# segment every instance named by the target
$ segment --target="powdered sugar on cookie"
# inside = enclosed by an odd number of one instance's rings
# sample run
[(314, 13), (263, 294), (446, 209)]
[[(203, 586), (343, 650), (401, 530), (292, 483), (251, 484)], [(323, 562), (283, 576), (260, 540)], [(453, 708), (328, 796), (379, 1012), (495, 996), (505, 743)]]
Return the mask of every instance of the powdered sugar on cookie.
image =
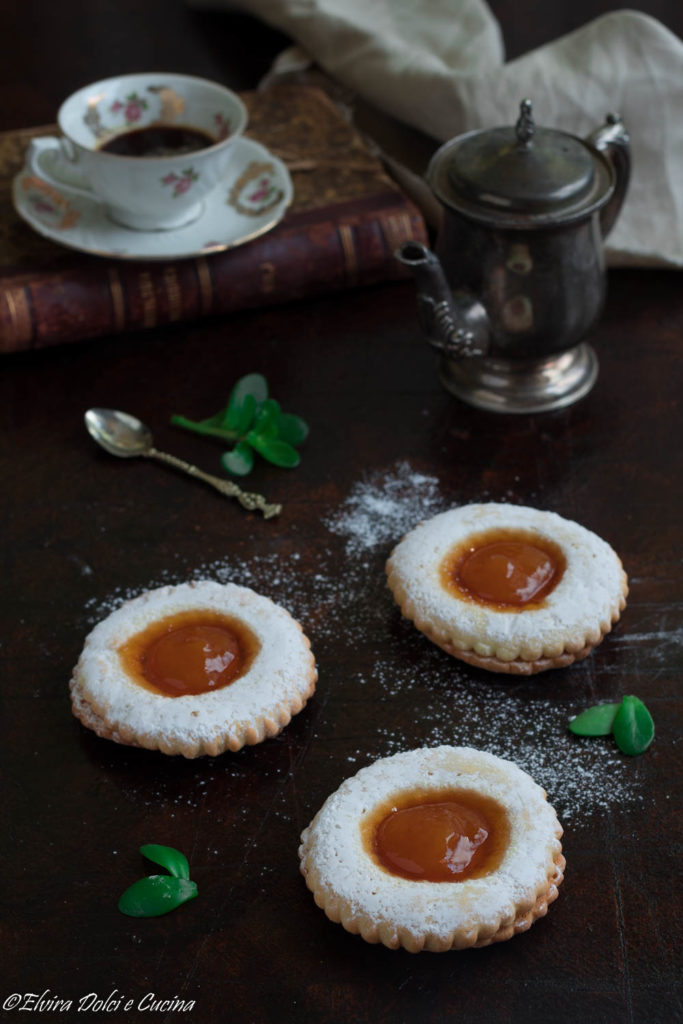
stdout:
[[(405, 616), (434, 641), (456, 656), (472, 654), (479, 659), (494, 658), (500, 662), (553, 660), (567, 653), (572, 657), (586, 655), (618, 619), (627, 594), (626, 577), (619, 559), (610, 546), (589, 530), (554, 513), (521, 506), (489, 503), (461, 506), (422, 522), (407, 534), (394, 549), (387, 563), (388, 583)], [(440, 572), (445, 558), (454, 546), (481, 532), (498, 529), (528, 531), (558, 546), (565, 555), (566, 567), (558, 583), (541, 604), (530, 609), (505, 610), (464, 599), (443, 587)], [(501, 671), (505, 665), (490, 666)]]
[[(310, 645), (297, 622), (281, 606), (245, 587), (204, 580), (149, 591), (121, 606), (93, 629), (87, 638), (71, 684), (74, 713), (91, 729), (116, 741), (191, 757), (237, 749), (278, 733), (303, 706), (314, 690), (317, 676)], [(123, 644), (155, 621), (196, 608), (228, 614), (243, 622), (258, 639), (260, 647), (247, 671), (228, 686), (208, 692), (170, 697), (141, 686), (126, 672), (119, 654)]]
[[(317, 902), (331, 918), (371, 942), (380, 941), (394, 949), (400, 945), (414, 952), (424, 948), (436, 951), (485, 944), (507, 937), (530, 926), (534, 907), (539, 917), (556, 896), (564, 865), (560, 845), (561, 827), (540, 786), (513, 763), (471, 748), (442, 746), (408, 751), (376, 762), (346, 781), (330, 796), (303, 835), (300, 849), (301, 869)], [(382, 802), (416, 787), (434, 795), (457, 786), (497, 800), (507, 811), (510, 829), (508, 844), (500, 864), (486, 876), (451, 882), (430, 882), (400, 878), (377, 863), (362, 841), (362, 821)]]

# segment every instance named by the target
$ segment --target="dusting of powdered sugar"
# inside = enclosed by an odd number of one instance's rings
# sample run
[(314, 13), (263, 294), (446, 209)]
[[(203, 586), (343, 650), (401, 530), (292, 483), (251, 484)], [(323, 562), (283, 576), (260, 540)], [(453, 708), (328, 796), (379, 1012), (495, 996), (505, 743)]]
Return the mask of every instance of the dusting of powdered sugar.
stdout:
[[(491, 683), (470, 677), (468, 668), (436, 649), (423, 651), (423, 666), (417, 674), (413, 669), (380, 659), (358, 681), (369, 689), (376, 689), (384, 700), (411, 698), (416, 711), (409, 735), (404, 727), (380, 726), (367, 743), (375, 756), (385, 757), (412, 747), (441, 745), (468, 746), (484, 750), (517, 764), (545, 789), (562, 822), (578, 826), (588, 813), (642, 801), (634, 761), (619, 753), (611, 737), (581, 739), (568, 732), (568, 720), (580, 709), (572, 704), (542, 695), (549, 682), (538, 678), (538, 697), (516, 696), (513, 691), (520, 685), (510, 681)], [(359, 748), (348, 759), (359, 767), (367, 762), (366, 750)]]
[[(177, 565), (137, 589), (112, 591), (106, 598), (93, 599), (86, 608), (86, 617), (93, 625), (125, 601), (148, 589), (195, 579), (210, 579), (248, 586), (285, 607), (299, 621), (311, 641), (320, 672), (317, 699), (325, 706), (311, 726), (311, 744), (324, 743), (340, 705), (357, 703), (359, 691), (365, 699), (355, 740), (343, 748), (347, 775), (380, 757), (422, 746), (450, 745), (475, 747), (515, 762), (545, 789), (562, 822), (579, 829), (591, 813), (642, 801), (637, 761), (620, 754), (610, 737), (583, 739), (568, 733), (567, 722), (579, 710), (558, 674), (555, 688), (552, 672), (522, 681), (476, 671), (439, 650), (402, 617), (386, 585), (384, 563), (392, 547), (416, 524), (448, 508), (437, 479), (414, 469), (404, 460), (384, 472), (366, 476), (353, 486), (345, 500), (321, 518), (329, 536), (315, 537), (317, 564), (314, 574), (303, 569), (299, 553), (233, 556), (191, 565)], [(342, 629), (351, 654), (343, 665), (338, 662), (339, 633)], [(572, 673), (592, 672), (589, 659), (572, 667)]]
[[(327, 550), (320, 554), (319, 570), (313, 574), (302, 571), (299, 552), (295, 552), (286, 557), (254, 554), (247, 557), (236, 556), (199, 563), (190, 568), (181, 566), (174, 570), (165, 570), (143, 586), (135, 588), (117, 588), (104, 598), (94, 598), (85, 605), (88, 623), (94, 625), (126, 601), (134, 599), (147, 590), (188, 581), (208, 579), (221, 583), (235, 583), (252, 589), (281, 605), (301, 624), (305, 631), (320, 638), (337, 636), (339, 627), (337, 616), (345, 602), (352, 606), (362, 598), (362, 582), (365, 572), (358, 566), (345, 566), (343, 578), (334, 568), (334, 560)], [(360, 618), (350, 607), (345, 630), (352, 641), (360, 639), (361, 625)]]
[(322, 521), (332, 533), (345, 537), (347, 555), (356, 556), (385, 545), (392, 545), (420, 521), (431, 517), (446, 507), (436, 478), (414, 470), (404, 460), (387, 473), (374, 473), (353, 486), (349, 495), (336, 512)]

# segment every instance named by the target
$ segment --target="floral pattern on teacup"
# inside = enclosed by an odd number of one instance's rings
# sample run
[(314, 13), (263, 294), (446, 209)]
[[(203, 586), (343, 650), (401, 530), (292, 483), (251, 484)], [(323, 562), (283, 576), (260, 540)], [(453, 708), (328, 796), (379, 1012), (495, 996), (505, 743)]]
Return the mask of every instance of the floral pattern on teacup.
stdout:
[(164, 186), (173, 186), (172, 191), (172, 198), (176, 198), (186, 193), (199, 178), (199, 174), (195, 171), (193, 167), (189, 167), (178, 174), (171, 172), (164, 176), (161, 181)]
[(135, 91), (126, 96), (123, 100), (117, 98), (109, 107), (110, 112), (116, 116), (122, 115), (127, 126), (134, 125), (139, 122), (148, 106), (148, 102)]
[(227, 200), (228, 204), (234, 207), (239, 213), (251, 216), (258, 216), (275, 206), (282, 200), (284, 193), (275, 183), (276, 171), (272, 163), (251, 162), (232, 186)]
[[(97, 141), (127, 128), (142, 127), (155, 122), (179, 123), (185, 114), (186, 100), (170, 86), (161, 83), (149, 85), (140, 90), (134, 90), (125, 94), (98, 95), (89, 99), (83, 117), (83, 122)], [(231, 123), (224, 112), (220, 111), (213, 114), (213, 131), (216, 141), (220, 142), (229, 137), (232, 131)], [(207, 128), (208, 133), (212, 135), (212, 129)]]
[(39, 221), (52, 228), (60, 231), (72, 228), (78, 223), (79, 213), (70, 203), (68, 199), (41, 178), (33, 175), (22, 178), (21, 187), (26, 194), (28, 203)]
[(163, 87), (149, 86), (146, 91), (150, 99), (136, 91), (120, 96), (96, 97), (89, 101), (82, 121), (98, 141), (108, 136), (125, 128), (133, 126), (142, 127), (144, 121), (154, 120), (163, 110), (163, 100), (155, 94), (164, 92)]
[(213, 118), (217, 141), (221, 141), (225, 139), (229, 136), (231, 130), (230, 128), (230, 124), (224, 115), (220, 112), (215, 114)]
[(184, 115), (186, 105), (184, 100), (171, 86), (161, 85), (148, 85), (147, 90), (154, 105), (159, 104), (158, 112), (150, 114), (150, 120), (156, 120), (168, 122), (175, 122)]

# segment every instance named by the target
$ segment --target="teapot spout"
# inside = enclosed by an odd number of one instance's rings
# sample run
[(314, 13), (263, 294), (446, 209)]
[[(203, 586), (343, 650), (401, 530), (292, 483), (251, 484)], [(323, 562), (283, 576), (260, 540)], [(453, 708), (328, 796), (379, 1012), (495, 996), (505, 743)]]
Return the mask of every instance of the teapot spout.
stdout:
[(458, 359), (484, 356), (489, 352), (490, 343), (488, 318), (483, 306), (471, 295), (463, 291), (453, 295), (446, 279), (441, 263), (434, 253), (420, 242), (407, 241), (396, 252), (396, 258), (413, 273), (416, 282), (418, 302), (418, 322), (429, 343), (448, 359)]

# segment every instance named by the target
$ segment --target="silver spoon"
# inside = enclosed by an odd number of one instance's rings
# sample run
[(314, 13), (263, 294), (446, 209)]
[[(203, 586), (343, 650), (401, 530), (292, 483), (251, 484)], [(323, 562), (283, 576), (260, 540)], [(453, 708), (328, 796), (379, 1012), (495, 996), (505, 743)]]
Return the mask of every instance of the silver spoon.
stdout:
[(267, 503), (264, 497), (258, 494), (245, 492), (234, 482), (207, 474), (195, 466), (173, 455), (160, 451), (154, 447), (152, 434), (148, 427), (136, 418), (121, 411), (102, 408), (90, 408), (85, 414), (85, 425), (91, 437), (110, 454), (125, 458), (139, 456), (155, 458), (211, 485), (223, 495), (236, 498), (243, 507), (251, 511), (259, 510), (266, 519), (276, 516), (281, 512), (282, 505)]

